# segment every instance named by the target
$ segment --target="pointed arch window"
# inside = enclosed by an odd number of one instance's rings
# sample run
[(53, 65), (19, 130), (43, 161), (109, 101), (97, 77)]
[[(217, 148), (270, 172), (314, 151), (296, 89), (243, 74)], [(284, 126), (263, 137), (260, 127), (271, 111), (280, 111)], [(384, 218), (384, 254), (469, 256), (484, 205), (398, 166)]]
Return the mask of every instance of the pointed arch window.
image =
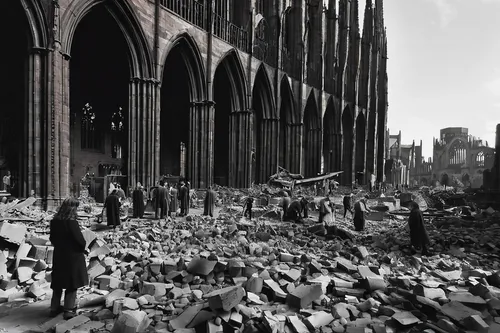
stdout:
[(461, 140), (456, 140), (451, 146), (449, 150), (449, 164), (454, 165), (462, 164), (466, 163), (467, 156), (466, 153), (466, 147), (465, 143)]
[(96, 150), (102, 150), (102, 138), (97, 128), (96, 115), (90, 103), (86, 103), (82, 109), (81, 134), (81, 149)]
[(485, 165), (485, 156), (483, 151), (480, 151), (476, 156), (476, 166), (479, 167), (484, 167)]
[(112, 157), (117, 159), (123, 158), (123, 150), (124, 128), (124, 118), (123, 111), (120, 106), (117, 111), (113, 113), (111, 121), (112, 141)]

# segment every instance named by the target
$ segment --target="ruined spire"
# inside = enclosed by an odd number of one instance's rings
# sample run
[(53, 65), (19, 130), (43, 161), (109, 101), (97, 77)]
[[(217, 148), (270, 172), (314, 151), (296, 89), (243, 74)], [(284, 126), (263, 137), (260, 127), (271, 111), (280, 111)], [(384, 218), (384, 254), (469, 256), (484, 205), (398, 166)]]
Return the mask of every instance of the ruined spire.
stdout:
[(364, 44), (368, 44), (372, 43), (373, 38), (373, 18), (372, 5), (371, 0), (367, 0), (366, 2), (364, 14), (364, 18), (363, 31), (362, 39)]

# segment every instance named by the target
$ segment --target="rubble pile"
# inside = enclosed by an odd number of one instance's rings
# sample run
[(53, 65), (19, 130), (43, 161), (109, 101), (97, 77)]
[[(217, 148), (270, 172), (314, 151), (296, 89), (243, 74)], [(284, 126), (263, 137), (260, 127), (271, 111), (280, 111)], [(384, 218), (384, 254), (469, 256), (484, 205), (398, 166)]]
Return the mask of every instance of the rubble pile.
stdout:
[(0, 203), (0, 221), (2, 218), (7, 219), (12, 221), (16, 220), (21, 221), (40, 221), (52, 218), (52, 214), (43, 210), (39, 207), (34, 206), (32, 205), (36, 202), (36, 198), (30, 198), (21, 201), (16, 199), (8, 203)]
[[(221, 214), (218, 219), (196, 216), (189, 216), (174, 223), (162, 221), (131, 220), (115, 232), (94, 232), (87, 228), (83, 230), (88, 250), (88, 271), (92, 285), (79, 291), (79, 315), (67, 321), (59, 320), (54, 332), (192, 332), (417, 332), (457, 332), (464, 330), (482, 332), (500, 332), (500, 289), (499, 253), (500, 227), (493, 223), (483, 228), (444, 227), (429, 223), (428, 228), (436, 255), (426, 258), (404, 255), (408, 242), (404, 218), (381, 221), (368, 221), (365, 232), (351, 232), (351, 222), (341, 219), (332, 227), (314, 224), (274, 223), (263, 218), (257, 222), (236, 219), (229, 214)], [(48, 239), (47, 225), (0, 222), (0, 238), (10, 249), (0, 253), (0, 302), (47, 299), (51, 296), (50, 281), (53, 249)]]

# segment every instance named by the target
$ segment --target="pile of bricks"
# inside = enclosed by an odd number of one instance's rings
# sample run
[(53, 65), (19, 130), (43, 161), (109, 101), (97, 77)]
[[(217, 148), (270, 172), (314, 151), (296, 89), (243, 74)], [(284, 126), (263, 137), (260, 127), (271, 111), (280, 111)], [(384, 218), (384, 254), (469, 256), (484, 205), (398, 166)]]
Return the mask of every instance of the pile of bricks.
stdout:
[[(88, 250), (88, 269), (91, 285), (79, 291), (78, 316), (67, 321), (61, 319), (54, 328), (56, 333), (75, 332), (282, 332), (367, 332), (459, 332), (463, 330), (482, 332), (500, 332), (500, 277), (497, 248), (489, 248), (490, 256), (485, 258), (482, 244), (474, 244), (425, 258), (404, 255), (400, 248), (406, 242), (397, 237), (397, 222), (384, 221), (379, 230), (387, 232), (379, 235), (355, 234), (345, 239), (315, 235), (311, 231), (318, 228), (286, 223), (242, 223), (222, 214), (218, 219), (190, 217), (172, 223), (135, 220), (125, 224), (116, 232), (95, 232), (88, 229), (83, 230)], [(24, 299), (38, 300), (51, 297), (50, 274), (52, 251), (47, 234), (36, 234), (24, 225), (1, 222), (0, 227), (0, 240), (10, 244), (11, 249), (0, 253), (0, 302)], [(459, 230), (447, 229), (456, 237), (464, 240), (466, 236)]]

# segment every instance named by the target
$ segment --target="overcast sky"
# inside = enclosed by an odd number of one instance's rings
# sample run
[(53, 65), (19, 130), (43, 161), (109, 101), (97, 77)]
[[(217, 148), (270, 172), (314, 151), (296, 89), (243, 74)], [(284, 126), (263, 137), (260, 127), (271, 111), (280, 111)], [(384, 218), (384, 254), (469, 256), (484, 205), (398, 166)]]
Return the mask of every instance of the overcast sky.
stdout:
[[(495, 127), (500, 121), (500, 0), (384, 0), (385, 21), (388, 37), (389, 114), (387, 124), (392, 135), (402, 130), (402, 144), (411, 144), (414, 139), (417, 145), (423, 139), (423, 152), (425, 157), (432, 157), (432, 139), (439, 136), (439, 129), (449, 127), (469, 127), (469, 134), (480, 137), (493, 147), (495, 142)], [(360, 8), (364, 10), (365, 0), (360, 0)]]

